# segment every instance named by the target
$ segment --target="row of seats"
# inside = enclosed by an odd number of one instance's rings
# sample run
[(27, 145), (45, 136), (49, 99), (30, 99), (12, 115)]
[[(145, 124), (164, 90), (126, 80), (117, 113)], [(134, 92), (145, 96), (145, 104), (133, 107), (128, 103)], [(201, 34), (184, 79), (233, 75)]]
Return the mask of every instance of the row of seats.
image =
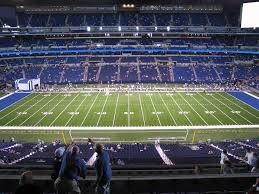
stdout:
[(151, 13), (122, 12), (114, 14), (115, 13), (91, 14), (33, 14), (17, 13), (17, 20), (12, 20), (4, 18), (1, 18), (1, 23), (10, 25), (11, 26), (18, 26), (25, 27), (29, 26), (38, 27), (44, 27), (48, 26), (52, 27), (73, 26), (238, 26), (239, 22), (239, 13), (234, 14), (216, 13), (159, 13), (155, 14)]
[(41, 48), (60, 48), (64, 47), (68, 48), (85, 48), (83, 47), (92, 48), (100, 48), (104, 47), (111, 46), (118, 48), (133, 48), (137, 47), (158, 48), (164, 47), (171, 48), (177, 48), (186, 49), (194, 47), (202, 46), (205, 48), (220, 48), (249, 47), (259, 47), (258, 37), (254, 36), (242, 36), (240, 37), (214, 37), (194, 38), (160, 39), (161, 38), (143, 39), (123, 39), (125, 40), (117, 39), (93, 39), (89, 40), (81, 39), (73, 40), (75, 39), (53, 39), (49, 40), (41, 39), (15, 39), (11, 38), (7, 39), (0, 39), (1, 48), (8, 48), (8, 50), (14, 50), (16, 49), (21, 50)]
[[(230, 155), (229, 157), (232, 162), (236, 162), (240, 161), (236, 157), (244, 158), (247, 148), (254, 152), (258, 152), (259, 148), (259, 140), (247, 140), (238, 142), (232, 141), (224, 141), (212, 144), (198, 143), (200, 144), (165, 144), (161, 143), (160, 146), (163, 151), (170, 160), (176, 165), (191, 164), (218, 164), (220, 159), (221, 150), (226, 149)], [(16, 144), (12, 147), (7, 143), (0, 143), (0, 155), (4, 160), (1, 162), (10, 163), (16, 162), (22, 164), (51, 164), (53, 159), (55, 150), (63, 145), (59, 143), (51, 144)], [(149, 165), (158, 164), (162, 165), (163, 161), (154, 145), (150, 144), (133, 143), (131, 144), (107, 144), (104, 149), (108, 151), (112, 162), (112, 164), (118, 165)], [(79, 144), (81, 157), (87, 162), (94, 154), (94, 149), (92, 144)], [(22, 157), (22, 161), (18, 159)]]

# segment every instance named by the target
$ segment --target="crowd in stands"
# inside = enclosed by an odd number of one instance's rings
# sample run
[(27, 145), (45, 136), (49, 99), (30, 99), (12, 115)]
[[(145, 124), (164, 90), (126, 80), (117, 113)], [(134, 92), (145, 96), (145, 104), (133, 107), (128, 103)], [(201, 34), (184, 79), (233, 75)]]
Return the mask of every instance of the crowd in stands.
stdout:
[(11, 20), (7, 18), (1, 18), (0, 22), (14, 27), (18, 26), (23, 27), (54, 27), (77, 26), (230, 26), (234, 27), (238, 26), (239, 13), (234, 13), (230, 14), (224, 13), (155, 13), (148, 13), (126, 12), (121, 12), (117, 13), (108, 13), (98, 14), (94, 13), (82, 14), (38, 14), (40, 13), (35, 14), (17, 13), (17, 20)]

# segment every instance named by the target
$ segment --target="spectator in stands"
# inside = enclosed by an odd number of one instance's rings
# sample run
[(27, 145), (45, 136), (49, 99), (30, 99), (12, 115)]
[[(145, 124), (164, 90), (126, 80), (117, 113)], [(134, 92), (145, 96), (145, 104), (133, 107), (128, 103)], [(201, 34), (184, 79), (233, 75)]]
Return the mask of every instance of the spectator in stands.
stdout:
[(252, 163), (252, 167), (251, 172), (259, 172), (259, 159), (257, 153), (253, 153)]
[(33, 184), (33, 180), (32, 173), (31, 171), (27, 171), (23, 173), (22, 173), (19, 184), (19, 186), (16, 191), (15, 194), (42, 194), (40, 187)]
[[(95, 190), (97, 194), (109, 194), (110, 192), (110, 183), (112, 175), (111, 167), (110, 162), (110, 158), (108, 152), (104, 150), (103, 145), (101, 144), (96, 144), (95, 147), (95, 152), (97, 153), (97, 157), (95, 162), (94, 165), (96, 172), (97, 179), (96, 180), (95, 186)], [(94, 143), (90, 138), (89, 141), (89, 142)]]
[(55, 155), (53, 163), (54, 171), (51, 175), (52, 180), (54, 181), (58, 178), (60, 169), (62, 162), (62, 158), (65, 151), (65, 147), (61, 147), (57, 149), (56, 148), (54, 155)]
[(253, 167), (252, 165), (254, 160), (254, 153), (248, 148), (247, 148), (245, 157), (243, 159), (245, 160), (248, 165), (248, 169), (250, 172)]
[(233, 166), (230, 160), (224, 160), (223, 170), (223, 174), (233, 174), (234, 173)]
[(222, 175), (224, 167), (224, 162), (228, 160), (229, 160), (227, 154), (227, 150), (224, 149), (221, 154), (221, 158), (220, 162), (221, 168), (220, 172)]
[(259, 178), (257, 178), (256, 181), (256, 183), (249, 188), (248, 193), (249, 194), (259, 194)]
[(79, 153), (79, 147), (73, 144), (71, 144), (67, 149), (64, 154), (63, 157), (62, 162), (59, 173), (59, 177), (57, 178), (55, 182), (55, 186), (57, 193), (58, 194), (66, 194), (71, 193), (80, 194), (81, 192), (78, 182), (79, 177), (85, 178), (86, 176), (86, 165), (85, 161), (80, 158)]

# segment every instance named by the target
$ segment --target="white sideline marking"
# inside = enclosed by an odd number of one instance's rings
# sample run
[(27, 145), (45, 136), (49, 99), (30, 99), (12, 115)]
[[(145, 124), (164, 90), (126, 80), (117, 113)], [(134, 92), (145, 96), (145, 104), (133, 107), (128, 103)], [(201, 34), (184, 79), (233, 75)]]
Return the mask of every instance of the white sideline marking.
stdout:
[(139, 93), (138, 95), (139, 97), (139, 102), (141, 110), (143, 122), (145, 127), (146, 124), (143, 110), (141, 97)]
[[(231, 94), (225, 93), (231, 97), (233, 97), (237, 100), (243, 104), (244, 104), (252, 108), (257, 111), (259, 111), (250, 105), (248, 104), (247, 104), (234, 96), (230, 95)], [(239, 105), (238, 104), (234, 104), (239, 107), (240, 107), (240, 108), (248, 113), (253, 116), (257, 118), (258, 120), (259, 118), (259, 117), (258, 117), (252, 113), (248, 111)], [(223, 97), (229, 101), (233, 104), (233, 102), (223, 95), (219, 94), (219, 95)]]
[[(254, 116), (259, 119), (259, 117), (256, 116), (251, 113), (242, 107), (240, 105), (236, 104), (233, 103), (233, 102), (223, 95), (219, 94), (221, 96), (230, 102), (232, 102), (230, 103), (236, 105), (234, 106), (238, 106), (240, 108), (253, 116)], [(248, 119), (239, 114), (239, 115), (250, 123), (252, 124), (252, 122), (248, 120)], [(240, 101), (240, 100), (234, 97), (236, 99)], [(228, 95), (230, 96), (229, 93)], [(232, 108), (231, 111), (233, 110)], [(223, 104), (225, 104), (224, 102)]]
[[(171, 98), (177, 106), (181, 112), (183, 112), (182, 108), (181, 108), (172, 96), (170, 96)], [(185, 113), (184, 115), (190, 124), (193, 125), (193, 124), (190, 120), (186, 115)]]
[(254, 95), (250, 93), (245, 91), (246, 92), (242, 92), (253, 97), (259, 100), (259, 97)]
[(94, 105), (96, 101), (98, 96), (99, 96), (100, 92), (96, 95), (96, 96), (92, 104), (91, 105), (91, 106), (88, 110), (87, 114), (85, 116), (80, 126), (82, 127), (83, 124), (91, 110)]
[(208, 124), (203, 118), (202, 116), (201, 118), (201, 116), (189, 103), (179, 92), (180, 97), (190, 106), (188, 107), (192, 107), (191, 108), (202, 120), (207, 126)]
[[(235, 124), (239, 124), (235, 121), (229, 116), (219, 108), (212, 103), (211, 102), (211, 101), (206, 98), (202, 95), (198, 93), (198, 95), (199, 95), (212, 105), (221, 112), (227, 117), (232, 120)], [(213, 95), (208, 95), (211, 96), (213, 97)], [(206, 93), (206, 95), (207, 95), (207, 94)]]
[(13, 94), (15, 93), (13, 92), (4, 96), (0, 97), (0, 100), (2, 100), (12, 95)]
[[(24, 103), (20, 105), (13, 110), (9, 112), (1, 118), (0, 119), (1, 120), (4, 118), (18, 109), (28, 103), (32, 100), (38, 96), (40, 96), (38, 95), (40, 94), (36, 95), (32, 98)], [(9, 107), (11, 106), (9, 106), (7, 107), (6, 108), (1, 110), (0, 112), (1, 112)], [(23, 98), (21, 99), (16, 102), (14, 103), (16, 103), (22, 100), (23, 99), (25, 98)], [(29, 95), (25, 97), (31, 96)], [(12, 105), (14, 105), (13, 103)]]
[(117, 109), (119, 97), (119, 93), (118, 93), (116, 101), (116, 104), (113, 118), (113, 122), (112, 126), (114, 126), (115, 122)]
[[(31, 106), (30, 106), (26, 109), (23, 111), (26, 112), (36, 105), (37, 104), (39, 103), (46, 98), (48, 97), (44, 97), (42, 98), (37, 102)], [(19, 117), (21, 115), (18, 115), (5, 124), (6, 125), (7, 125)]]
[(49, 126), (50, 126), (55, 123), (55, 122), (61, 115), (70, 105), (79, 95), (79, 92), (73, 99), (73, 101), (72, 99), (68, 105), (67, 103), (67, 105), (59, 114), (50, 124)]
[(96, 126), (98, 126), (101, 119), (102, 115), (106, 115), (106, 112), (104, 112), (104, 109), (106, 105), (108, 99), (110, 95), (106, 95), (106, 98), (101, 111), (100, 114), (100, 115), (96, 124)]
[[(153, 107), (155, 111), (156, 113), (157, 111), (155, 107), (151, 96), (153, 95), (148, 95), (151, 101)], [(162, 125), (159, 117), (157, 113), (156, 115), (159, 122), (160, 126)]]
[(141, 127), (137, 126), (131, 127), (85, 127), (74, 127), (54, 126), (50, 126), (52, 127), (46, 126), (42, 126), (38, 127), (34, 126), (0, 126), (1, 131), (2, 130), (10, 130), (14, 129), (19, 130), (63, 130), (67, 131), (74, 130), (84, 130), (82, 131), (89, 130), (104, 130), (111, 131), (120, 130), (118, 131), (125, 130), (144, 130), (142, 131), (149, 130), (178, 130), (197, 129), (201, 130), (214, 129), (258, 129), (259, 125), (215, 125), (207, 126), (201, 125), (203, 126), (149, 126)]
[(159, 95), (164, 105), (169, 113), (171, 117), (171, 118), (175, 124), (176, 126), (177, 124), (174, 118), (171, 113), (171, 112), (165, 102), (160, 92)]

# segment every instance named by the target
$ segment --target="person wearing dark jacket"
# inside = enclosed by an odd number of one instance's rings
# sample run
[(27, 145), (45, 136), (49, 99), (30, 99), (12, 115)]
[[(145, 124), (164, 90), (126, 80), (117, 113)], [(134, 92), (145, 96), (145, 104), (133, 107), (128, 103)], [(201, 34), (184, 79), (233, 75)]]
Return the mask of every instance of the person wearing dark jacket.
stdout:
[(57, 149), (56, 149), (54, 154), (55, 154), (54, 160), (53, 163), (53, 168), (54, 172), (51, 175), (52, 180), (54, 181), (58, 178), (60, 169), (61, 168), (62, 160), (63, 155), (65, 151), (65, 147), (61, 147)]
[(20, 179), (19, 186), (16, 190), (15, 194), (42, 194), (41, 190), (39, 186), (33, 184), (32, 173), (31, 171), (27, 171), (22, 174)]
[(76, 194), (80, 194), (81, 192), (80, 188), (78, 184), (79, 177), (86, 178), (86, 172), (87, 172), (86, 168), (86, 164), (84, 160), (80, 158), (79, 153), (79, 147), (75, 145), (71, 144), (67, 149), (63, 156), (62, 162), (59, 173), (59, 177), (56, 179), (55, 184), (55, 188), (57, 192), (57, 194), (66, 194), (71, 193)]

